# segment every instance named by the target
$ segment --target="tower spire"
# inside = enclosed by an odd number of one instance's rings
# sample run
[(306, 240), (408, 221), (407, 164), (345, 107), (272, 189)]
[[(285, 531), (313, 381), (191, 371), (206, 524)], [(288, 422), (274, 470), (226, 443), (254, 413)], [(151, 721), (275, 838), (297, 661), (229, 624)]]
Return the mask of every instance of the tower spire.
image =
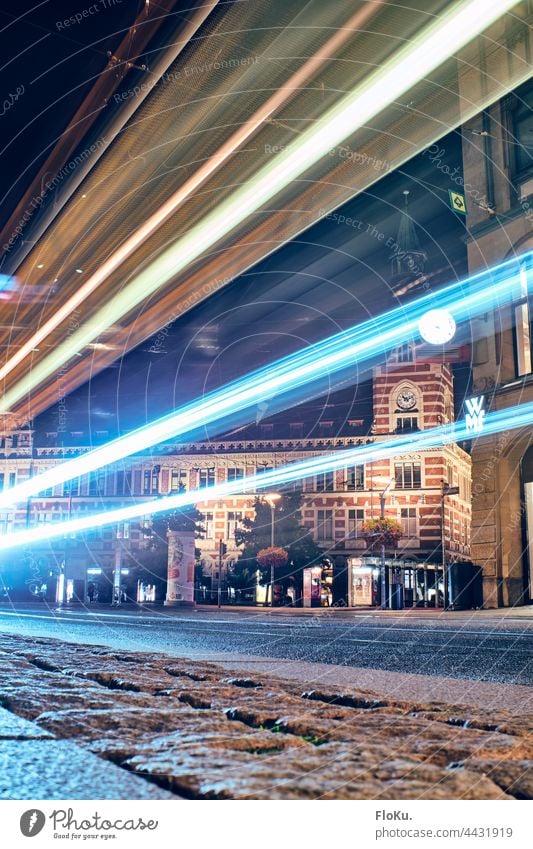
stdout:
[(400, 221), (397, 235), (392, 254), (390, 258), (392, 270), (392, 281), (394, 288), (413, 281), (423, 276), (427, 255), (422, 249), (417, 234), (416, 229), (409, 211), (409, 190), (405, 188), (403, 192), (404, 198), (404, 208), (400, 214)]

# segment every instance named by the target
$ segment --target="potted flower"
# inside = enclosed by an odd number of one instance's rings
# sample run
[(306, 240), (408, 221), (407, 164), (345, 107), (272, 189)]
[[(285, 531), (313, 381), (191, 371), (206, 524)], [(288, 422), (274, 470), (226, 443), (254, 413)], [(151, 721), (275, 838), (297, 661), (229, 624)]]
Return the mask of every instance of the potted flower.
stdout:
[(364, 522), (361, 527), (361, 534), (369, 548), (384, 546), (390, 548), (397, 548), (399, 539), (402, 535), (402, 529), (401, 525), (397, 520), (386, 517), (377, 517), (379, 518), (369, 519)]

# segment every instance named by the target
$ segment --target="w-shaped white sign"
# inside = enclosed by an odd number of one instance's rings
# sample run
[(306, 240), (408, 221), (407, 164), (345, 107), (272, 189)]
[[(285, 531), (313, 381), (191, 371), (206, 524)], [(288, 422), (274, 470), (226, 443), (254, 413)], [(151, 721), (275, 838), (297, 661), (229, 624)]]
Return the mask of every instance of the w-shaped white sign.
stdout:
[(478, 433), (483, 430), (484, 420), (486, 412), (483, 408), (484, 402), (484, 395), (465, 400), (467, 411), (465, 422), (467, 432), (474, 432)]

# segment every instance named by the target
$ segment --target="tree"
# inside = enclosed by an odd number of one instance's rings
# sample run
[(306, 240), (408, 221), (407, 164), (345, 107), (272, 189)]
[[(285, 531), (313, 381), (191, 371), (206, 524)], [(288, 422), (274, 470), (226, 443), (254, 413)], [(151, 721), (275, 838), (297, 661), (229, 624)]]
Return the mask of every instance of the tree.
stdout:
[[(281, 499), (275, 503), (274, 528), (274, 546), (284, 549), (287, 553), (286, 563), (277, 565), (275, 571), (275, 579), (286, 584), (291, 578), (296, 583), (298, 594), (301, 595), (303, 582), (303, 567), (320, 564), (323, 559), (323, 553), (313, 539), (309, 529), (301, 525), (300, 507), (302, 500), (302, 493), (297, 491), (283, 493)], [(271, 508), (261, 496), (257, 496), (254, 503), (255, 517), (244, 519), (242, 527), (236, 530), (235, 535), (236, 544), (242, 547), (242, 552), (228, 579), (232, 586), (240, 589), (253, 587), (256, 583), (255, 577), (259, 569), (261, 583), (270, 583), (270, 566), (257, 562), (260, 550), (271, 548)]]
[[(168, 531), (185, 532), (193, 531), (196, 539), (204, 536), (205, 530), (202, 524), (203, 516), (194, 504), (185, 507), (154, 515), (151, 520), (150, 526), (141, 528), (146, 544), (134, 555), (130, 555), (130, 560), (136, 580), (140, 580), (146, 583), (155, 583), (157, 588), (157, 595), (165, 595), (168, 561)], [(196, 559), (200, 557), (200, 550), (195, 548)], [(185, 492), (183, 485), (179, 491)]]

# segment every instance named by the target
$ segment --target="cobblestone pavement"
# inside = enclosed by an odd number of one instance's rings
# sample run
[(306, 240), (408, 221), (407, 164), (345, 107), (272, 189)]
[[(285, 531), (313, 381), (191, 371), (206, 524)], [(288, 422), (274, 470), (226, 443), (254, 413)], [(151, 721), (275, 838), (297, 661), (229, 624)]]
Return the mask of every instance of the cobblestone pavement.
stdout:
[[(65, 643), (58, 640), (1, 635), (0, 642), (0, 705), (19, 717), (31, 721), (58, 740), (67, 740), (121, 768), (117, 775), (142, 777), (179, 798), (219, 799), (524, 799), (533, 797), (533, 714), (518, 716), (508, 711), (446, 705), (438, 702), (418, 703), (380, 696), (367, 690), (326, 688), (304, 691), (302, 685), (259, 674), (235, 674), (212, 663), (171, 658), (164, 655)], [(92, 798), (98, 798), (98, 787), (91, 787)]]

